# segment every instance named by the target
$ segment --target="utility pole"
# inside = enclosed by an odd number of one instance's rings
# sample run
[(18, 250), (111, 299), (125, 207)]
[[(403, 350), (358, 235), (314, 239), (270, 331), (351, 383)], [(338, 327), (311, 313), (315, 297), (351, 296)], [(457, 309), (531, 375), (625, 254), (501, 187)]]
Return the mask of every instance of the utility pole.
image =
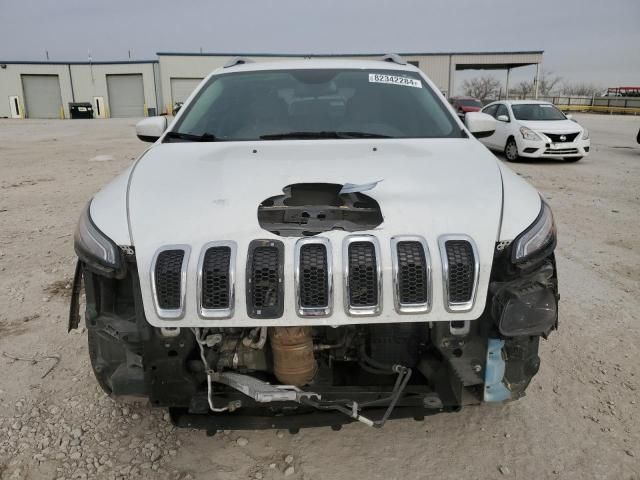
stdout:
[(511, 67), (507, 68), (506, 84), (505, 91), (506, 100), (510, 99), (509, 98), (509, 85), (510, 73)]

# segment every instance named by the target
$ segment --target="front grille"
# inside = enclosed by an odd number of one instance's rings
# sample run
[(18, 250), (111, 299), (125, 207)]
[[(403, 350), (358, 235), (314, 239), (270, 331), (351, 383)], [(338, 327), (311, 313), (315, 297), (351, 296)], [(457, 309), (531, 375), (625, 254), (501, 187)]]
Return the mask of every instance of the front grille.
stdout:
[(559, 155), (566, 154), (577, 154), (578, 150), (574, 148), (560, 149), (549, 149), (549, 148), (545, 150), (545, 154)]
[(282, 242), (263, 240), (256, 240), (251, 242), (249, 249), (249, 256), (247, 264), (247, 305), (248, 313), (251, 318), (279, 318), (283, 312), (283, 270), (284, 248)]
[(348, 245), (348, 269), (349, 305), (352, 307), (373, 307), (379, 304), (378, 291), (378, 284), (377, 261), (375, 248), (373, 243), (368, 241), (354, 241)]
[(182, 288), (182, 266), (185, 254), (184, 250), (176, 250), (165, 250), (160, 252), (157, 257), (154, 270), (154, 274), (156, 298), (157, 304), (160, 309), (167, 310), (176, 310), (181, 308)]
[(202, 282), (201, 301), (203, 309), (226, 309), (230, 307), (230, 272), (231, 248), (227, 246), (210, 247), (205, 253), (202, 266)]
[(398, 278), (397, 276), (399, 301), (401, 305), (420, 304), (425, 304), (428, 300), (427, 266), (424, 249), (421, 243), (417, 241), (400, 241), (397, 245)]
[(473, 299), (475, 273), (475, 262), (474, 253), (471, 244), (465, 240), (449, 240), (445, 242), (448, 271), (448, 303), (451, 304), (471, 302)]
[(328, 276), (327, 251), (325, 245), (312, 243), (300, 246), (299, 261), (299, 300), (301, 308), (324, 308), (328, 306)]
[[(569, 143), (574, 141), (579, 134), (579, 131), (574, 133), (566, 133), (562, 134), (554, 133), (543, 133), (554, 143)], [(564, 140), (560, 138), (565, 136)]]

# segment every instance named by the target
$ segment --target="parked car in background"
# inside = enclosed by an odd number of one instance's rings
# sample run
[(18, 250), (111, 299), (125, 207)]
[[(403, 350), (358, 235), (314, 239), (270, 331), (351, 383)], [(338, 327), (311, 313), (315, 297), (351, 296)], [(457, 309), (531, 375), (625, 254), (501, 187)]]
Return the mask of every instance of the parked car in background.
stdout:
[(562, 158), (568, 161), (575, 162), (588, 155), (590, 147), (589, 131), (578, 124), (570, 115), (566, 115), (551, 103), (542, 101), (526, 100), (516, 101), (496, 101), (483, 108), (482, 112), (493, 116), (497, 121), (496, 131), (490, 136), (480, 139), (488, 148), (503, 152), (508, 161), (517, 161), (519, 157), (536, 158)]
[(449, 101), (456, 111), (459, 117), (463, 118), (467, 112), (476, 112), (481, 110), (482, 106), (482, 102), (476, 98), (464, 96), (449, 97)]

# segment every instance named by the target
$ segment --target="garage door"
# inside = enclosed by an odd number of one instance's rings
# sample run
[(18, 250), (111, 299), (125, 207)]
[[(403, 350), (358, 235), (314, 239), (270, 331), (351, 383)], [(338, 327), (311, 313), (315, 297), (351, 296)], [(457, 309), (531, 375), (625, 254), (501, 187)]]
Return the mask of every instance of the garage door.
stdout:
[(199, 85), (203, 78), (171, 78), (171, 92), (172, 104), (181, 103), (185, 102), (186, 100), (193, 91)]
[(57, 75), (22, 75), (22, 81), (26, 112), (27, 118), (60, 118), (60, 110), (62, 107), (61, 93), (59, 80)]
[(142, 74), (128, 74), (126, 75), (107, 75), (107, 87), (110, 112), (111, 117), (144, 117), (144, 100), (143, 79)]

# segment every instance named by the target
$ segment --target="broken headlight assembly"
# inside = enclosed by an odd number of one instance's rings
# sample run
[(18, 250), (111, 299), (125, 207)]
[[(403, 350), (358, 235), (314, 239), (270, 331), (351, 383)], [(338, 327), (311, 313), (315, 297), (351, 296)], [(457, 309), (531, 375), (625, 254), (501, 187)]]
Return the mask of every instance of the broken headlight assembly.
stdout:
[(548, 204), (541, 198), (542, 206), (538, 216), (534, 222), (514, 240), (512, 250), (512, 262), (518, 264), (523, 263), (538, 258), (543, 258), (549, 255), (554, 249), (556, 245), (556, 228), (552, 212)]
[(495, 294), (492, 309), (492, 313), (501, 334), (505, 336), (546, 335), (556, 326), (558, 313), (558, 299), (555, 292), (553, 276), (553, 267), (551, 263), (547, 263), (534, 274), (527, 277), (518, 282), (503, 284)]
[(125, 266), (120, 249), (112, 240), (99, 230), (92, 220), (90, 214), (90, 208), (91, 202), (89, 202), (83, 211), (78, 222), (74, 237), (74, 248), (79, 258), (86, 266), (100, 274), (109, 277), (121, 278), (125, 272)]

